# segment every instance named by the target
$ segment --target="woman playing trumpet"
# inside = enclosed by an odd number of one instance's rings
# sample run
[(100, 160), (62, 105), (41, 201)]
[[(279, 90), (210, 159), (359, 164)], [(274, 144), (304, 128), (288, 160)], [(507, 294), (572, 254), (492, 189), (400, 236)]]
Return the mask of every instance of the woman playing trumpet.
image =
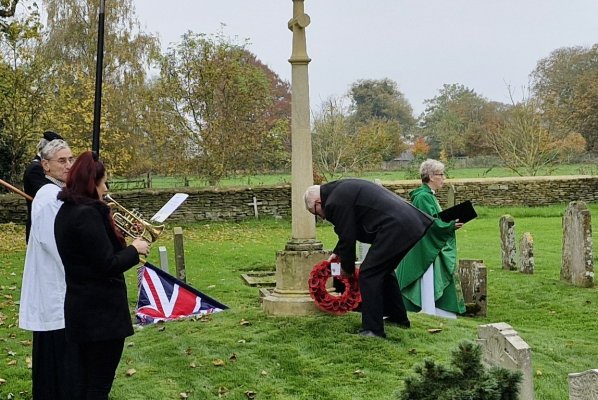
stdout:
[(56, 244), (65, 269), (66, 286), (65, 313), (66, 341), (77, 344), (79, 359), (77, 383), (74, 389), (74, 399), (108, 399), (115, 373), (123, 351), (125, 337), (132, 335), (133, 331), (128, 305), (126, 285), (123, 272), (138, 264), (140, 255), (148, 255), (149, 243), (139, 237), (127, 246), (123, 236), (115, 226), (109, 206), (101, 199), (107, 191), (105, 166), (88, 151), (79, 156), (69, 172), (65, 188), (57, 195), (64, 203), (56, 216), (55, 225)]

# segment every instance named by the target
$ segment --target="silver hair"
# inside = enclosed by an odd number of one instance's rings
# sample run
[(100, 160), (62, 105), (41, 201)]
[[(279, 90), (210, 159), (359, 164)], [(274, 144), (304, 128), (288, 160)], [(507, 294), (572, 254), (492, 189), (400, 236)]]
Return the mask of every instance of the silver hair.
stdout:
[(41, 158), (47, 160), (51, 160), (58, 151), (65, 149), (71, 149), (64, 140), (56, 139), (49, 142), (44, 146), (40, 152)]
[(442, 162), (432, 159), (428, 159), (421, 163), (419, 170), (421, 179), (424, 183), (429, 182), (431, 176), (435, 174), (444, 173), (445, 166)]
[(312, 185), (307, 188), (304, 194), (304, 199), (306, 210), (315, 215), (315, 205), (316, 201), (320, 200), (320, 185)]
[(38, 142), (36, 149), (36, 153), (41, 157), (41, 153), (42, 149), (50, 142), (47, 139), (43, 138)]

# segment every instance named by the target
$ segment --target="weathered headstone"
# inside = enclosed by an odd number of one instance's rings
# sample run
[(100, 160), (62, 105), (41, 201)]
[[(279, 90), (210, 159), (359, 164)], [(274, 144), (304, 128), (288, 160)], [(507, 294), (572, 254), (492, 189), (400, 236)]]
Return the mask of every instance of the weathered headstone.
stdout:
[(594, 287), (594, 281), (593, 248), (592, 234), (591, 215), (585, 203), (581, 201), (575, 201), (570, 203), (563, 217), (563, 228), (562, 259), (560, 277), (563, 280), (571, 283), (576, 286), (583, 287)]
[(525, 232), (522, 236), (519, 248), (520, 252), (519, 261), (519, 272), (527, 274), (533, 274), (535, 265), (534, 256), (534, 241), (533, 237), (530, 232)]
[(517, 370), (522, 372), (523, 378), (520, 388), (520, 393), (519, 398), (522, 400), (534, 400), (532, 360), (531, 359), (532, 352), (530, 347), (509, 324), (503, 322), (483, 325), (478, 326), (478, 343), (482, 346), (483, 352), (483, 361), (490, 366), (496, 366), (512, 370)]
[(487, 272), (486, 267), (481, 260), (461, 259), (459, 262), (459, 275), (466, 308), (465, 316), (487, 316)]
[(516, 255), (516, 248), (515, 223), (513, 217), (509, 215), (503, 215), (499, 220), (502, 261), (502, 268), (508, 270), (517, 270)]
[(598, 400), (598, 369), (593, 369), (580, 373), (572, 373), (568, 375), (569, 387), (569, 400)]
[(450, 184), (448, 185), (447, 198), (447, 209), (456, 205), (456, 190), (454, 186), (455, 185)]

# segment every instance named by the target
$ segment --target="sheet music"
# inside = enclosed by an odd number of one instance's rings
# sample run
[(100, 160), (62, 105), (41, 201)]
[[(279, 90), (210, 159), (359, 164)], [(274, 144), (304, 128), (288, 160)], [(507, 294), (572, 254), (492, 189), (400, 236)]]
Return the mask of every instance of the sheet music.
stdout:
[(184, 202), (189, 195), (184, 193), (177, 193), (149, 220), (153, 222), (158, 222), (162, 223)]

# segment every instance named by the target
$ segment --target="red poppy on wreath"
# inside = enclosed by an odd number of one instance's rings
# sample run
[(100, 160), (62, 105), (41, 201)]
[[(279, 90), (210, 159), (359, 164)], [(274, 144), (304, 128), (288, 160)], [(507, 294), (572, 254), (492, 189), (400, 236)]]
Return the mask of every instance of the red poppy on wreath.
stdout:
[(358, 269), (355, 270), (355, 274), (351, 277), (339, 276), (332, 277), (338, 280), (344, 284), (345, 289), (343, 293), (339, 294), (329, 292), (326, 287), (328, 280), (332, 275), (329, 261), (325, 260), (316, 264), (310, 274), (308, 282), (309, 292), (315, 303), (322, 311), (337, 315), (341, 315), (356, 308), (361, 303), (361, 295), (359, 290), (358, 277)]

